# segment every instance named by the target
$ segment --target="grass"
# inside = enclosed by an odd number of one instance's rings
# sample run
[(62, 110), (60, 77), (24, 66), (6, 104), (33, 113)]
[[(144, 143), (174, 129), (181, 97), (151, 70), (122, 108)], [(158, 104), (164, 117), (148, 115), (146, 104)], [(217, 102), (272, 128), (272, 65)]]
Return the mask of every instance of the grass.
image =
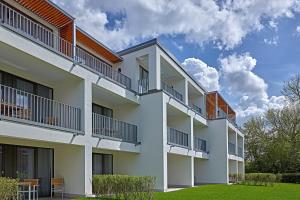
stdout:
[[(197, 200), (201, 199), (212, 200), (251, 200), (255, 199), (264, 200), (300, 200), (300, 184), (276, 184), (273, 186), (257, 186), (235, 185), (208, 185), (191, 188), (181, 190), (172, 192), (162, 193), (155, 193), (155, 200)], [(108, 200), (103, 198), (93, 198), (90, 200)], [(87, 200), (83, 198), (82, 200)]]

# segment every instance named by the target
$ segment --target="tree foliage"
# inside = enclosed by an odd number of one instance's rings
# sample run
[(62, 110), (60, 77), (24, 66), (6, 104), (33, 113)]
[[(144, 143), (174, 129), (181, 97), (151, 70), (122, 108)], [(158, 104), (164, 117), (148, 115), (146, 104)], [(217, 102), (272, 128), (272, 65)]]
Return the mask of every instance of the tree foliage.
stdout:
[(266, 112), (264, 116), (254, 117), (244, 124), (245, 138), (245, 145), (246, 149), (245, 153), (246, 165), (246, 171), (251, 172), (268, 172), (277, 173), (296, 172), (300, 172), (300, 87), (300, 73), (290, 80), (286, 82), (283, 89), (283, 94), (292, 102), (282, 109), (271, 109)]

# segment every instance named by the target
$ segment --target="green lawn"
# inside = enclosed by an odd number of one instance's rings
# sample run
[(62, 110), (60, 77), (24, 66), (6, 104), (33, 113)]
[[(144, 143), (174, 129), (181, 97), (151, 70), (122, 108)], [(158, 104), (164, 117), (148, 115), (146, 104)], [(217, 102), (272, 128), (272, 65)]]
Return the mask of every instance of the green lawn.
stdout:
[[(276, 184), (273, 186), (255, 186), (233, 185), (208, 185), (185, 189), (173, 192), (161, 193), (155, 193), (155, 200), (185, 200), (183, 199), (192, 200), (198, 200), (202, 199), (209, 200), (267, 200), (300, 200), (300, 184)], [(97, 200), (94, 197), (93, 200)]]

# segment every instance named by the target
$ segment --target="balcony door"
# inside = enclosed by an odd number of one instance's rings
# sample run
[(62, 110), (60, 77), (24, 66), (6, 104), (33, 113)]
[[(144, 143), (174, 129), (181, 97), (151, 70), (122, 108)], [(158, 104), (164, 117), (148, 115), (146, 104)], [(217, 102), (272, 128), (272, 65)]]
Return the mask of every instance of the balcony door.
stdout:
[(50, 196), (50, 180), (53, 175), (53, 149), (44, 148), (28, 147), (19, 146), (11, 145), (0, 145), (0, 162), (1, 176), (21, 179), (39, 179), (39, 196)]
[(113, 155), (109, 154), (107, 154), (93, 153), (92, 164), (92, 170), (93, 174), (97, 175), (104, 174), (113, 174)]

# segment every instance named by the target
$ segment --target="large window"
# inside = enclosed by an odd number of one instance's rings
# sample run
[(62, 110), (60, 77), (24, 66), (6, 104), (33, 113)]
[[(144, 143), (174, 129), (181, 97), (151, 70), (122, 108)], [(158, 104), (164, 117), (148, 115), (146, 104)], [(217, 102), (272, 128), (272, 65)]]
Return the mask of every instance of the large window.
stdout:
[(93, 104), (92, 107), (92, 112), (97, 114), (106, 116), (112, 118), (113, 118), (113, 110), (109, 108), (95, 104)]
[[(0, 71), (0, 84), (14, 88), (30, 93), (38, 95), (46, 98), (53, 99), (53, 89), (42, 85), (37, 83), (32, 82), (28, 80), (24, 79), (6, 72)], [(17, 95), (16, 99), (16, 103), (19, 104), (28, 104), (28, 99), (26, 99), (25, 95), (21, 93)]]
[(109, 154), (107, 154), (93, 153), (92, 168), (93, 175), (94, 174), (113, 174), (113, 155)]

